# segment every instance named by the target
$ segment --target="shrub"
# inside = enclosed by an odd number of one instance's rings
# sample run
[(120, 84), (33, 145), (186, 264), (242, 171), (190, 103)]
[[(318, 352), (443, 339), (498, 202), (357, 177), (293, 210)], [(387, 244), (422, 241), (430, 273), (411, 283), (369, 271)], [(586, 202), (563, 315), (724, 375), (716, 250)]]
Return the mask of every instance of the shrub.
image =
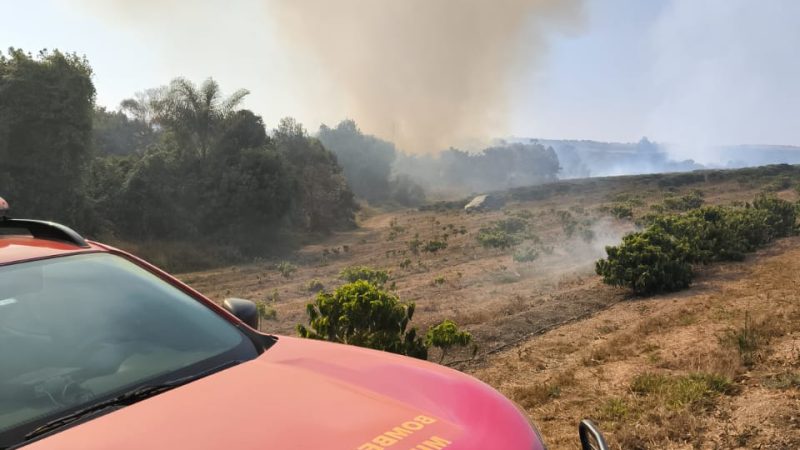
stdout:
[(760, 194), (753, 203), (753, 208), (767, 212), (766, 224), (772, 232), (772, 237), (784, 237), (795, 233), (796, 228), (797, 212), (795, 206), (790, 202), (778, 198), (772, 195)]
[(430, 328), (427, 332), (425, 342), (427, 346), (435, 347), (440, 349), (441, 353), (439, 362), (441, 363), (450, 349), (455, 346), (464, 347), (468, 346), (472, 341), (472, 335), (468, 332), (459, 330), (458, 326), (450, 320), (445, 320), (439, 324)]
[(528, 229), (528, 222), (522, 218), (516, 217), (512, 217), (505, 219), (493, 222), (494, 227), (508, 233), (513, 234), (520, 234), (526, 232)]
[(297, 266), (288, 262), (284, 261), (279, 263), (275, 266), (276, 270), (285, 278), (290, 278), (298, 270)]
[(538, 250), (532, 247), (525, 247), (527, 248), (517, 250), (513, 253), (512, 257), (514, 261), (519, 263), (530, 262), (534, 261), (538, 258), (539, 254)]
[(409, 250), (414, 254), (417, 255), (419, 254), (419, 249), (421, 245), (422, 247), (423, 242), (419, 239), (419, 235), (415, 234), (414, 238), (410, 241), (408, 243)]
[(751, 369), (755, 364), (763, 355), (762, 351), (770, 342), (774, 338), (782, 335), (783, 332), (779, 326), (775, 326), (774, 321), (753, 321), (748, 313), (746, 313), (743, 326), (739, 328), (728, 330), (726, 334), (720, 338), (720, 343), (729, 345), (737, 350), (741, 359), (742, 364)]
[(564, 232), (567, 237), (570, 238), (573, 236), (578, 227), (578, 223), (569, 211), (560, 210), (556, 213), (560, 221)]
[(446, 249), (448, 245), (447, 242), (439, 240), (430, 240), (422, 247), (423, 251), (436, 254), (440, 250)]
[(660, 216), (654, 220), (653, 225), (659, 227), (684, 242), (687, 250), (687, 261), (694, 263), (706, 263), (722, 260), (739, 260), (743, 258), (745, 252), (750, 250), (748, 240), (731, 225), (734, 219), (742, 221), (752, 219), (744, 216), (734, 217), (729, 210), (722, 207), (708, 207), (692, 211), (684, 215), (676, 215)]
[(411, 259), (407, 258), (406, 258), (402, 261), (401, 261), (399, 265), (401, 269), (407, 269), (411, 266), (412, 262)]
[(641, 295), (679, 290), (689, 286), (693, 277), (693, 271), (687, 260), (688, 251), (686, 245), (659, 227), (653, 226), (642, 232), (634, 233), (625, 236), (621, 245), (617, 247), (606, 247), (608, 258), (596, 262), (596, 272), (603, 277), (604, 282), (611, 285), (629, 287), (637, 294)]
[(478, 231), (477, 240), (484, 248), (494, 248), (505, 249), (521, 243), (521, 239), (517, 236), (493, 227), (485, 227), (487, 228), (482, 228)]
[(682, 196), (670, 196), (664, 199), (663, 204), (663, 209), (671, 211), (689, 211), (687, 210), (698, 208), (703, 205), (704, 201), (702, 191), (698, 190), (693, 190), (693, 191)]
[(622, 203), (617, 203), (612, 206), (609, 211), (615, 218), (621, 219), (632, 218), (633, 214), (631, 205)]
[(364, 280), (358, 280), (340, 287), (332, 293), (319, 293), (314, 303), (307, 304), (308, 326), (298, 324), (297, 331), (300, 336), (306, 338), (324, 340), (375, 349), (425, 359), (427, 358), (427, 348), (424, 341), (416, 335), (416, 328), (407, 328), (412, 319), (415, 307), (414, 303), (403, 303), (395, 296)]
[(264, 301), (257, 301), (256, 306), (258, 314), (261, 319), (270, 320), (277, 320), (277, 312), (274, 307), (268, 304)]
[(648, 218), (650, 225), (645, 231), (626, 236), (619, 247), (607, 247), (608, 258), (597, 262), (596, 269), (607, 284), (631, 287), (638, 295), (680, 289), (688, 286), (692, 276), (688, 263), (709, 263), (714, 261), (741, 260), (747, 252), (751, 252), (776, 238), (792, 234), (796, 231), (797, 209), (792, 203), (764, 194), (757, 196), (752, 206), (739, 207), (729, 206), (714, 206), (693, 209), (684, 214), (654, 215)]
[(432, 282), (432, 285), (436, 286), (440, 286), (445, 284), (446, 282), (446, 278), (443, 276), (439, 276), (435, 278), (434, 278)]
[(309, 282), (308, 286), (308, 290), (311, 292), (319, 292), (324, 290), (324, 285), (320, 280), (314, 279)]
[(527, 239), (534, 239), (535, 237), (531, 232), (527, 221), (517, 217), (509, 217), (509, 218), (493, 222), (490, 226), (479, 229), (477, 237), (478, 242), (485, 248), (494, 248), (505, 249), (516, 245)]
[(379, 287), (383, 286), (388, 281), (389, 275), (386, 270), (373, 269), (366, 266), (350, 266), (345, 268), (340, 272), (339, 277), (344, 280), (351, 283), (362, 280)]

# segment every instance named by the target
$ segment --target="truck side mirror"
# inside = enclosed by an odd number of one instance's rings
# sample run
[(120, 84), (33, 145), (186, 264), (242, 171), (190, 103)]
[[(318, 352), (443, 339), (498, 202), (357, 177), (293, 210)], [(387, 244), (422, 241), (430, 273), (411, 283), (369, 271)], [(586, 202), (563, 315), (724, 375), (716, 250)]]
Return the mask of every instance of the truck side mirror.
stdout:
[(255, 330), (259, 330), (259, 314), (255, 303), (249, 300), (238, 298), (229, 298), (224, 300), (223, 304), (223, 308), (232, 314), (240, 320)]
[(604, 438), (593, 422), (587, 419), (583, 419), (579, 425), (579, 433), (582, 450), (610, 450)]

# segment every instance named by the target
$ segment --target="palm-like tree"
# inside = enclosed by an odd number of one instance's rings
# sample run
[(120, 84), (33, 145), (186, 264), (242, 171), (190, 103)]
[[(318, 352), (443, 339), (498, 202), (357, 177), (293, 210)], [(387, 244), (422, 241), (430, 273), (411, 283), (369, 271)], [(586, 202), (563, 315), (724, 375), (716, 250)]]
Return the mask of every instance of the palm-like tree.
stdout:
[(225, 99), (218, 83), (210, 78), (204, 81), (199, 87), (185, 78), (177, 78), (172, 81), (168, 87), (149, 91), (134, 98), (122, 101), (121, 108), (136, 118), (143, 120), (153, 125), (169, 128), (179, 136), (186, 147), (192, 148), (196, 154), (203, 158), (207, 155), (212, 144), (221, 127), (222, 122), (231, 114), (249, 92), (242, 88)]

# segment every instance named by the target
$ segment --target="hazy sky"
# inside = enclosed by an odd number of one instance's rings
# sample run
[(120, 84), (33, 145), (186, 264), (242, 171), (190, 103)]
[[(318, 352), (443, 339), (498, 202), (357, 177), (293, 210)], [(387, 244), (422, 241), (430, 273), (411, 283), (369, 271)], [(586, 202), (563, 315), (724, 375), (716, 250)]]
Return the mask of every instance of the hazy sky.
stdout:
[[(502, 132), (517, 136), (634, 141), (645, 135), (654, 140), (680, 144), (679, 156), (696, 157), (695, 151), (711, 144), (746, 143), (800, 144), (800, 0), (584, 0), (571, 24), (535, 24), (522, 31), (515, 66), (496, 82), (505, 84), (507, 125)], [(314, 131), (322, 121), (331, 124), (350, 115), (348, 93), (311, 52), (292, 44), (276, 24), (271, 3), (290, 0), (238, 0), (113, 2), (98, 0), (0, 0), (0, 48), (12, 46), (32, 51), (45, 47), (85, 53), (94, 69), (98, 103), (112, 107), (139, 90), (162, 85), (178, 75), (198, 81), (212, 75), (228, 93), (243, 87), (253, 92), (245, 104), (272, 125), (282, 116), (293, 115)], [(528, 28), (542, 44), (525, 50)], [(499, 8), (507, 1), (485, 0)]]

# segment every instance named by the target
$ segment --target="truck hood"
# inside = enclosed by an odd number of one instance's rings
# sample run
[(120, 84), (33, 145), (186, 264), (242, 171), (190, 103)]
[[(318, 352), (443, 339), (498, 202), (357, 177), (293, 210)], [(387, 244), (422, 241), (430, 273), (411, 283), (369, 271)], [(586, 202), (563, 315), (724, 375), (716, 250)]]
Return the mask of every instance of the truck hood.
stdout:
[(255, 359), (65, 430), (26, 446), (26, 450), (70, 449), (140, 449), (145, 448), (242, 449), (455, 450), (485, 450), (489, 449), (528, 450), (543, 448), (532, 428), (512, 403), (488, 386), (462, 373), (426, 362), (360, 348), (282, 336), (271, 349)]

